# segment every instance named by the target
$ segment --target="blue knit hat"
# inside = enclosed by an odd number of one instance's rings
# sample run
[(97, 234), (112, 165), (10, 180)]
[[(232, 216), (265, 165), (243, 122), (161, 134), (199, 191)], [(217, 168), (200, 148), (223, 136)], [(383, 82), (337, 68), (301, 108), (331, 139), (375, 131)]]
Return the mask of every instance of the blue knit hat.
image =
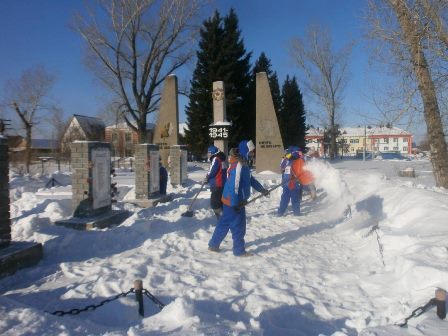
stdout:
[(247, 141), (248, 140), (245, 140), (241, 141), (238, 147), (239, 151), (239, 154), (247, 160), (249, 159), (249, 152), (255, 149), (255, 147), (252, 141), (251, 140)]
[(219, 151), (219, 150), (216, 146), (212, 145), (208, 147), (208, 153), (211, 153), (209, 154), (214, 155), (218, 153)]

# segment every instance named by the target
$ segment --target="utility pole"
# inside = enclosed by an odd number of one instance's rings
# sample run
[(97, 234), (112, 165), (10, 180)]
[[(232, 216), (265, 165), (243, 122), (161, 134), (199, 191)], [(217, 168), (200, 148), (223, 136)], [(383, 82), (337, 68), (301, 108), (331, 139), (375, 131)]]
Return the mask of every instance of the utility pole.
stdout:
[(366, 148), (367, 144), (366, 137), (366, 126), (365, 124), (364, 131), (364, 139), (363, 154), (363, 161), (367, 160), (366, 159)]

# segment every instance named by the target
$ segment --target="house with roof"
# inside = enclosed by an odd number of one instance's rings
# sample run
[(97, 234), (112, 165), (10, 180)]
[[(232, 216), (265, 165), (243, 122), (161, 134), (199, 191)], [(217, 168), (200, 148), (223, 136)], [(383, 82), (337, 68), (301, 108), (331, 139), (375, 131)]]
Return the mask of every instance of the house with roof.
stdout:
[[(40, 157), (50, 157), (54, 156), (58, 153), (59, 149), (59, 144), (57, 140), (47, 139), (32, 139), (30, 148), (32, 160), (36, 160)], [(21, 161), (25, 160), (26, 143), (26, 139), (22, 137), (19, 136), (15, 137), (8, 138), (8, 142), (10, 153), (10, 159), (12, 162), (17, 161)]]
[[(121, 122), (116, 124), (107, 126), (105, 129), (105, 141), (111, 143), (112, 156), (122, 157), (126, 157), (133, 156), (134, 152), (134, 145), (139, 144), (139, 137), (137, 132), (125, 122)], [(147, 138), (152, 139), (154, 130), (156, 125), (152, 123), (147, 123), (146, 127), (147, 133)]]
[(70, 144), (76, 140), (95, 141), (105, 141), (105, 125), (102, 119), (94, 117), (86, 116), (82, 115), (74, 114), (69, 121), (63, 134), (61, 138), (61, 153), (68, 155), (70, 152)]
[[(370, 152), (381, 153), (389, 153), (393, 152), (408, 155), (412, 153), (412, 139), (413, 137), (411, 133), (397, 127), (389, 126), (381, 126), (377, 127), (366, 126), (348, 127), (340, 128), (340, 134), (337, 138), (339, 155), (348, 155), (353, 156), (365, 150)], [(310, 129), (305, 137), (307, 144), (307, 148), (317, 150), (321, 156), (324, 154), (324, 129)]]

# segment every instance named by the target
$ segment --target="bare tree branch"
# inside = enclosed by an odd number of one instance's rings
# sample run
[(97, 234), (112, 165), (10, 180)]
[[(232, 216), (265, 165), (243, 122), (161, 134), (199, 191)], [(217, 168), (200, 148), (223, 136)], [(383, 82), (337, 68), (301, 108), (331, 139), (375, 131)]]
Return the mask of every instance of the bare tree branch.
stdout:
[(290, 50), (292, 56), (298, 66), (304, 72), (304, 86), (314, 96), (323, 107), (327, 116), (327, 120), (330, 130), (330, 156), (333, 160), (337, 152), (337, 146), (336, 142), (337, 132), (336, 120), (340, 117), (337, 115), (342, 104), (344, 90), (348, 80), (348, 63), (352, 48), (353, 43), (349, 43), (339, 51), (334, 50), (329, 32), (321, 27), (313, 26), (308, 29), (306, 39), (295, 38), (291, 41)]
[[(201, 8), (207, 0), (111, 0), (109, 1), (99, 1), (96, 11), (90, 8), (86, 17), (79, 17), (75, 24), (75, 28), (86, 41), (90, 55), (88, 65), (105, 85), (118, 99), (125, 108), (125, 119), (131, 127), (137, 127), (140, 137), (140, 141), (146, 141), (146, 119), (148, 114), (157, 110), (159, 101), (156, 97), (159, 93), (165, 77), (186, 63), (193, 55), (193, 42), (199, 27), (194, 24)], [(98, 18), (106, 16), (110, 24)]]

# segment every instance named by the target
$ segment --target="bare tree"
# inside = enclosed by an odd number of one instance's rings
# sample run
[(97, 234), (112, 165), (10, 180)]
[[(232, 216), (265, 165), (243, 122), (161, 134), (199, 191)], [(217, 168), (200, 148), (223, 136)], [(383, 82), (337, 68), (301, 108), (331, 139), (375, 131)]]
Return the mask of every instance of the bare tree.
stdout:
[[(431, 161), (437, 186), (448, 188), (448, 154), (446, 141), (444, 135), (439, 100), (444, 96), (439, 94), (447, 84), (446, 68), (447, 52), (445, 20), (446, 16), (446, 1), (434, 0), (373, 0), (369, 1), (371, 29), (372, 36), (386, 42), (389, 46), (391, 51), (389, 55), (393, 57), (394, 66), (399, 72), (411, 91), (418, 92), (420, 101), (423, 107), (423, 113), (427, 130), (427, 137), (430, 145)], [(390, 64), (392, 57), (385, 61)]]
[(305, 86), (323, 107), (326, 113), (330, 143), (330, 158), (333, 159), (337, 153), (337, 145), (336, 140), (338, 133), (337, 121), (338, 117), (338, 113), (342, 103), (344, 90), (348, 80), (348, 63), (352, 48), (353, 43), (349, 43), (338, 51), (333, 48), (330, 34), (327, 30), (317, 26), (312, 26), (307, 30), (307, 35), (305, 39), (296, 38), (291, 41), (290, 50), (292, 56), (297, 65), (304, 71), (304, 82)]
[(86, 41), (91, 55), (89, 64), (99, 78), (114, 95), (114, 100), (119, 101), (120, 108), (128, 125), (138, 132), (141, 143), (146, 141), (146, 116), (157, 109), (160, 99), (160, 87), (166, 77), (187, 62), (193, 55), (193, 39), (197, 29), (194, 23), (204, 0), (100, 0), (96, 8), (100, 11), (89, 10), (89, 17), (78, 17), (74, 27)]
[(43, 66), (38, 65), (30, 68), (24, 71), (19, 79), (15, 80), (9, 80), (6, 84), (5, 89), (4, 104), (16, 113), (26, 134), (25, 138), (26, 140), (25, 158), (26, 172), (29, 173), (31, 158), (31, 152), (32, 134), (33, 128), (39, 123), (39, 112), (52, 110), (54, 107), (49, 98), (49, 93), (54, 83), (54, 77), (46, 71)]
[(58, 107), (54, 107), (45, 118), (46, 124), (50, 126), (50, 128), (47, 127), (48, 131), (49, 131), (51, 136), (51, 140), (57, 145), (59, 149), (57, 154), (60, 154), (61, 150), (61, 141), (68, 121), (66, 117), (64, 117), (64, 113), (63, 109)]

